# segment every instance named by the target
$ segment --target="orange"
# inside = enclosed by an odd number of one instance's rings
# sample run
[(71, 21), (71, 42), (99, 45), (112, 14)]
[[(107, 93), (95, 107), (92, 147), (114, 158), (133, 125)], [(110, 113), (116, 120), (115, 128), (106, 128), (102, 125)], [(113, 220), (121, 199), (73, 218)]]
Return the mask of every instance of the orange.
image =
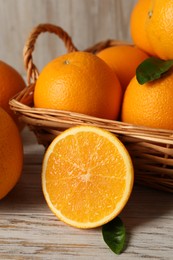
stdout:
[(119, 80), (109, 67), (101, 59), (90, 53), (84, 52), (73, 52), (61, 56), (48, 63), (40, 74), (37, 80), (34, 93), (34, 101), (35, 107), (71, 111), (85, 114), (102, 118), (112, 119), (116, 119), (119, 113), (121, 102), (122, 92)]
[(128, 86), (125, 93), (123, 102), (122, 107), (122, 121), (129, 123), (156, 128), (166, 129), (173, 130), (173, 87), (172, 89), (173, 83), (173, 69), (163, 75), (161, 78), (145, 84), (141, 86), (136, 79), (136, 77), (134, 77)]
[(151, 0), (139, 0), (135, 5), (131, 13), (130, 20), (130, 30), (132, 39), (135, 45), (139, 47), (139, 48), (152, 55), (156, 55), (155, 54), (149, 42), (148, 37), (146, 31), (146, 23), (148, 18), (148, 14), (150, 6)]
[(110, 47), (103, 50), (98, 53), (97, 52), (97, 56), (104, 60), (111, 68), (116, 74), (118, 77), (124, 92), (132, 77), (136, 74), (136, 69), (140, 63), (149, 57), (145, 52), (136, 47), (128, 45), (120, 45), (118, 46)]
[(165, 59), (173, 59), (173, 50), (172, 46), (173, 38), (173, 1), (171, 0), (151, 0), (149, 12), (149, 14), (147, 17), (147, 21), (146, 32), (148, 36), (149, 41), (154, 51), (160, 58)]
[(16, 125), (11, 117), (4, 109), (0, 107), (0, 199), (1, 199), (7, 195), (12, 189), (15, 186), (21, 175), (23, 163), (23, 149), (22, 142), (21, 140), (19, 131)]
[(21, 75), (12, 67), (6, 63), (2, 61), (0, 61), (0, 106), (6, 110), (13, 118), (17, 123), (17, 118), (13, 111), (10, 109), (9, 105), (9, 101), (11, 98), (25, 87), (25, 83)]
[(92, 228), (103, 225), (117, 216), (122, 210), (127, 202), (132, 190), (134, 176), (132, 163), (129, 154), (124, 146), (117, 137), (109, 132), (94, 126), (76, 126), (65, 131), (55, 138), (48, 148), (43, 161), (42, 176), (42, 184), (44, 195), (48, 205), (52, 211), (59, 219), (72, 226), (80, 228)]

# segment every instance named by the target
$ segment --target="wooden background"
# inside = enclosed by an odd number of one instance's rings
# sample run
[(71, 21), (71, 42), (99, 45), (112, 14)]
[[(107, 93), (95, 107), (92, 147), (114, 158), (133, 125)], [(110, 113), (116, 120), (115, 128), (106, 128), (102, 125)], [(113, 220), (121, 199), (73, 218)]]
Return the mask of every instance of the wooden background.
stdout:
[[(100, 41), (111, 38), (120, 40), (131, 41), (129, 26), (130, 13), (137, 0), (0, 0), (0, 23), (1, 27), (0, 44), (0, 59), (12, 65), (21, 73), (25, 75), (22, 52), (24, 45), (29, 34), (34, 27), (41, 23), (52, 23), (60, 26), (69, 33), (78, 49), (82, 50)], [(40, 69), (50, 60), (61, 54), (65, 53), (65, 49), (62, 43), (57, 36), (48, 33), (46, 34), (41, 34), (36, 43), (36, 47), (34, 53), (34, 61), (38, 68)]]

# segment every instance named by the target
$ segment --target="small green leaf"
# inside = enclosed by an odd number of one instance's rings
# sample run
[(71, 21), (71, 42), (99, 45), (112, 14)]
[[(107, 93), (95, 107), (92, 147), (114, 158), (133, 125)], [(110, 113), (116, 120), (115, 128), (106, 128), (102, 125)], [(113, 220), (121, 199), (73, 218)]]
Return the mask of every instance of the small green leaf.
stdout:
[(162, 60), (158, 58), (154, 57), (150, 57), (142, 62), (137, 68), (136, 71), (136, 75), (137, 79), (140, 84), (143, 84), (147, 82), (152, 81), (161, 77), (163, 73), (167, 72), (172, 66), (173, 64), (173, 60)]
[(102, 232), (103, 238), (105, 242), (109, 247), (115, 254), (119, 254), (123, 251), (125, 244), (125, 238), (126, 236), (125, 227), (123, 223), (119, 217), (116, 217), (115, 219), (106, 224), (102, 227)]

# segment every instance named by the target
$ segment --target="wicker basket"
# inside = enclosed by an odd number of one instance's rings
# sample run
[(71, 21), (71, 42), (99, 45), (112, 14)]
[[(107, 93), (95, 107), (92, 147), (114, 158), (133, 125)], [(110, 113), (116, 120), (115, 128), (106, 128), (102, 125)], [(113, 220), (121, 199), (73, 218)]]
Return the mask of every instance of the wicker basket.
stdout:
[[(33, 62), (32, 55), (37, 37), (41, 32), (47, 32), (56, 34), (64, 43), (68, 52), (77, 51), (77, 50), (68, 34), (60, 27), (50, 24), (41, 24), (34, 28), (29, 37), (24, 48), (24, 61), (27, 73), (28, 87), (15, 96), (10, 102), (11, 109), (18, 113), (21, 118), (30, 128), (35, 134), (39, 143), (47, 147), (54, 138), (56, 136), (67, 128), (77, 125), (93, 125), (107, 130), (115, 134), (126, 146), (132, 158), (135, 170), (135, 181), (140, 184), (167, 191), (173, 192), (173, 131), (143, 127), (120, 122), (120, 121), (107, 120), (89, 116), (72, 112), (46, 109), (41, 109), (33, 107), (33, 96), (35, 83), (39, 74), (37, 69)], [(99, 43), (84, 51), (95, 53), (102, 49), (122, 43), (114, 40), (107, 40), (107, 41)]]

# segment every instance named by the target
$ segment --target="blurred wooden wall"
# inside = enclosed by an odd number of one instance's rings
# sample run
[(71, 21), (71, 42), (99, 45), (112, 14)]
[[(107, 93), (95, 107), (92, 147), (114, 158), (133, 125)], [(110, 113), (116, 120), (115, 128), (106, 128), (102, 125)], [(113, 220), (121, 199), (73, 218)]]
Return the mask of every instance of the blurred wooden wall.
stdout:
[[(22, 53), (24, 45), (29, 34), (34, 27), (41, 23), (52, 23), (60, 26), (69, 33), (78, 49), (82, 50), (96, 43), (110, 38), (127, 41), (131, 41), (129, 26), (130, 13), (137, 0), (0, 0), (0, 59), (5, 61), (13, 66), (21, 73), (25, 76)], [(37, 40), (34, 55), (34, 61), (38, 68), (40, 69), (50, 60), (61, 54), (66, 52), (64, 46), (57, 36), (49, 34), (41, 34)]]

